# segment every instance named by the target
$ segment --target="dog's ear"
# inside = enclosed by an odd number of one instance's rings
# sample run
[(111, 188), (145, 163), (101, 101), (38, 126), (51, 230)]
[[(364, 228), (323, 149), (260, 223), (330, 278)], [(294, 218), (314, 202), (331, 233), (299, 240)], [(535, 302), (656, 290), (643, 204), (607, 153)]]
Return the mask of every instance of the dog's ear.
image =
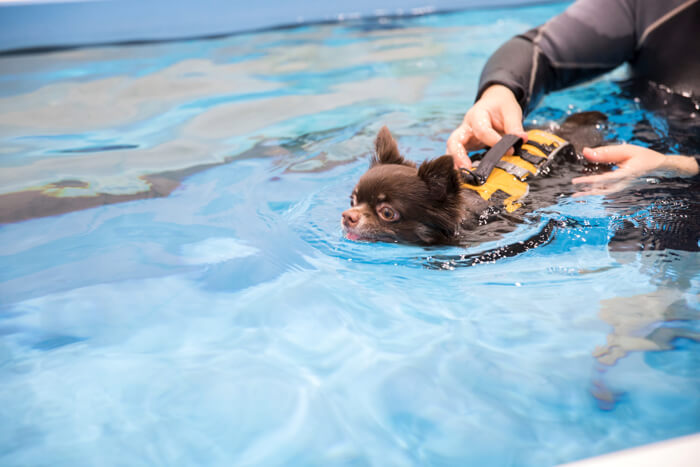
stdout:
[(383, 126), (380, 130), (375, 141), (375, 152), (371, 162), (371, 166), (374, 166), (378, 164), (400, 164), (415, 167), (414, 163), (406, 160), (400, 155), (397, 144), (387, 127)]
[(418, 176), (427, 184), (432, 198), (439, 201), (444, 201), (451, 195), (459, 193), (461, 189), (461, 185), (457, 171), (454, 168), (454, 161), (451, 155), (444, 155), (439, 158), (422, 163), (418, 170)]

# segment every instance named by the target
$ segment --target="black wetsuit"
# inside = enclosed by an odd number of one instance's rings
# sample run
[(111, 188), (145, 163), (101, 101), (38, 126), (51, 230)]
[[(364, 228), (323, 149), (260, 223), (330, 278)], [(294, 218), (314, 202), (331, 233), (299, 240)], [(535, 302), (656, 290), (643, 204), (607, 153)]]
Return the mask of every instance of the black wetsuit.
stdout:
[(480, 79), (477, 99), (490, 84), (502, 84), (512, 89), (525, 113), (534, 107), (542, 94), (569, 86), (612, 70), (625, 62), (629, 64), (635, 80), (651, 81), (664, 86), (683, 96), (700, 98), (700, 0), (579, 0), (564, 12), (541, 26), (509, 40), (494, 53), (485, 66)]
[[(670, 135), (680, 141), (680, 149), (688, 154), (700, 154), (700, 121), (698, 107), (700, 100), (700, 0), (579, 0), (562, 13), (539, 27), (510, 39), (493, 54), (482, 71), (477, 98), (492, 84), (502, 84), (513, 91), (525, 115), (534, 108), (543, 94), (570, 86), (605, 73), (624, 63), (629, 63), (632, 79), (627, 83), (635, 97), (640, 96), (643, 88), (642, 104), (667, 118)], [(628, 213), (641, 203), (650, 203), (644, 219), (626, 223), (617, 230), (610, 246), (615, 249), (630, 248), (700, 250), (700, 175), (673, 189), (671, 185), (634, 196), (623, 193), (611, 199), (620, 211)], [(665, 151), (651, 142), (647, 142), (654, 149)], [(649, 194), (654, 199), (644, 200)], [(695, 157), (700, 166), (700, 156)]]

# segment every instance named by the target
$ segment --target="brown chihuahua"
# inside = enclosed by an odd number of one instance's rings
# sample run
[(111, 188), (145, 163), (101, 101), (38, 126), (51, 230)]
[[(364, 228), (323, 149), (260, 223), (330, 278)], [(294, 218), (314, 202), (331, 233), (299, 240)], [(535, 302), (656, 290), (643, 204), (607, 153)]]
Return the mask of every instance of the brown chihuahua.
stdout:
[(360, 179), (351, 196), (351, 208), (342, 213), (342, 224), (347, 238), (351, 240), (397, 242), (427, 245), (458, 243), (459, 231), (474, 229), (479, 223), (481, 215), (488, 207), (488, 203), (473, 191), (462, 188), (458, 173), (454, 168), (453, 156), (446, 155), (424, 162), (417, 168), (413, 162), (405, 160), (400, 154), (396, 143), (386, 126), (381, 128), (375, 142), (375, 149), (370, 168)]
[[(351, 240), (395, 242), (429, 245), (463, 244), (471, 231), (477, 227), (493, 220), (498, 214), (494, 205), (481, 198), (475, 191), (463, 187), (459, 172), (455, 170), (452, 156), (446, 155), (424, 162), (418, 167), (400, 155), (396, 142), (387, 128), (382, 126), (375, 141), (375, 150), (369, 170), (361, 177), (351, 196), (351, 208), (342, 213), (342, 224), (346, 237)], [(601, 125), (608, 120), (604, 114), (594, 111), (572, 114), (559, 127), (548, 129), (571, 143), (575, 151), (567, 162), (578, 161), (578, 164), (568, 164), (573, 168), (589, 170), (579, 154), (584, 146), (598, 146), (604, 143)], [(549, 188), (541, 193), (546, 203), (551, 204), (556, 197)]]

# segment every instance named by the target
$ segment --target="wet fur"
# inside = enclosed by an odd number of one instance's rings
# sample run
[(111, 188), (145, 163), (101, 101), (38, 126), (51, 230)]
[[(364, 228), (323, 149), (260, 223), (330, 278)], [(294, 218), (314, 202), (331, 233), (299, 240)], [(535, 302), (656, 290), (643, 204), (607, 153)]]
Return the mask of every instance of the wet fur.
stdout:
[[(387, 128), (383, 127), (376, 138), (375, 149), (370, 168), (361, 178), (354, 190), (352, 207), (344, 213), (343, 225), (347, 231), (357, 234), (361, 240), (399, 242), (428, 245), (456, 243), (460, 230), (477, 226), (480, 214), (489, 205), (477, 195), (462, 188), (458, 174), (454, 169), (453, 156), (446, 155), (424, 162), (418, 168), (413, 162), (405, 160), (399, 153), (396, 143)], [(400, 219), (395, 222), (387, 222), (381, 219), (376, 211), (379, 206), (387, 203), (400, 213)], [(350, 211), (359, 216), (359, 220), (354, 227), (345, 214)]]

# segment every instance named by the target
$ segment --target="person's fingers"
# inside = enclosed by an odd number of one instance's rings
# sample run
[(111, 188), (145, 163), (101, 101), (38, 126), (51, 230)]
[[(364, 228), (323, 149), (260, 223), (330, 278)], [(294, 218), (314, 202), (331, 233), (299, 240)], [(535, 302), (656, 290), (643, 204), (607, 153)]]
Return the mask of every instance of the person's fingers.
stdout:
[(588, 184), (601, 183), (620, 180), (626, 178), (629, 176), (626, 170), (622, 169), (612, 171), (601, 174), (578, 177), (572, 179), (572, 184), (580, 184), (584, 183)]
[(524, 130), (522, 122), (522, 114), (517, 108), (512, 111), (504, 112), (504, 127), (505, 133), (517, 135), (521, 137), (527, 138), (527, 134)]
[[(504, 129), (506, 134), (512, 134), (518, 136), (522, 139), (523, 143), (527, 142), (528, 138), (528, 134), (524, 130), (522, 123), (521, 113), (518, 108), (511, 112), (505, 113)], [(510, 155), (514, 154), (514, 150), (512, 148), (508, 150), (507, 154)]]
[(473, 112), (470, 116), (469, 122), (473, 130), (474, 136), (486, 146), (493, 146), (501, 140), (501, 136), (492, 126), (492, 122), (489, 113), (486, 111), (481, 109), (473, 108)]
[(453, 156), (454, 166), (456, 169), (463, 168), (471, 169), (472, 167), (471, 161), (466, 152), (462, 147), (462, 150), (456, 153), (450, 154)]
[(472, 167), (471, 161), (467, 154), (465, 153), (464, 155), (454, 156), (453, 157), (454, 164), (454, 168), (458, 170), (462, 168), (471, 169)]
[(464, 150), (465, 136), (465, 130), (461, 124), (459, 127), (452, 132), (447, 141), (446, 148), (446, 154), (454, 156), (458, 156)]
[(605, 146), (594, 148), (585, 147), (583, 150), (583, 155), (588, 161), (596, 163), (618, 163), (629, 159), (630, 155), (630, 150), (628, 145), (623, 144), (621, 145), (617, 145)]
[(600, 196), (609, 194), (617, 192), (622, 190), (629, 186), (629, 180), (623, 180), (615, 183), (607, 184), (601, 184), (597, 186), (592, 187), (586, 190), (574, 193), (572, 197), (576, 198), (584, 196)]
[(454, 159), (455, 167), (458, 168), (462, 167), (471, 169), (472, 165), (466, 150), (465, 145), (469, 138), (469, 129), (464, 123), (454, 130), (448, 139), (446, 148), (447, 154), (452, 155)]

